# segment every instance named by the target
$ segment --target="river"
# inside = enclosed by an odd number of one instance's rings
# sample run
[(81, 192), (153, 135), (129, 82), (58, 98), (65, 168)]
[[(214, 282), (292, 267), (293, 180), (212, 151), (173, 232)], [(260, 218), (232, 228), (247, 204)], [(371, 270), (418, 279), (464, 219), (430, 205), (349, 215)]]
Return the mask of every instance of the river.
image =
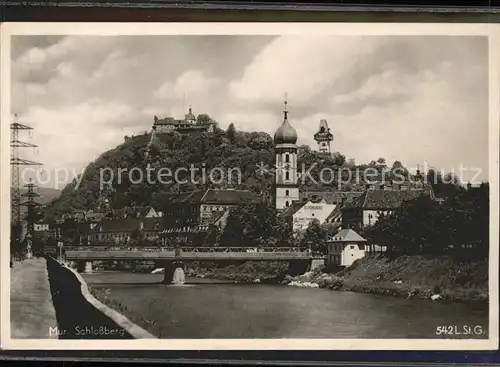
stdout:
[[(107, 288), (109, 298), (126, 306), (125, 315), (156, 336), (163, 338), (444, 338), (464, 338), (463, 330), (484, 330), (480, 335), (473, 334), (466, 338), (487, 338), (488, 310), (487, 305), (437, 302), (330, 290), (313, 288), (300, 288), (278, 285), (240, 284), (205, 279), (187, 278), (184, 286), (168, 286), (161, 284), (163, 274), (143, 274), (112, 272), (104, 272), (84, 275), (85, 280), (93, 288)], [(435, 335), (439, 325), (463, 333), (456, 335)]]

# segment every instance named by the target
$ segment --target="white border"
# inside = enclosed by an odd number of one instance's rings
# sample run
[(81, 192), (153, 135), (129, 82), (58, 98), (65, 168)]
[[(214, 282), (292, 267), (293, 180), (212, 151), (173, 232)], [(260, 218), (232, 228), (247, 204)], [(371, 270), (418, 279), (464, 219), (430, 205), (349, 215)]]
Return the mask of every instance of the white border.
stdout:
[[(500, 92), (499, 88), (500, 26), (492, 24), (469, 24), (355, 23), (167, 23), (3, 23), (0, 29), (1, 71), (1, 117), (0, 144), (2, 164), (0, 173), (2, 210), (1, 225), (2, 245), (0, 249), (0, 257), (3, 262), (0, 268), (1, 291), (0, 296), (0, 318), (1, 330), (0, 337), (2, 349), (15, 350), (29, 349), (36, 350), (121, 350), (288, 350), (491, 350), (498, 349), (498, 271), (499, 167), (499, 110)], [(10, 339), (10, 288), (6, 285), (10, 285), (10, 268), (6, 266), (9, 259), (10, 215), (9, 211), (10, 195), (9, 137), (10, 111), (10, 41), (12, 35), (228, 35), (240, 35), (326, 35), (473, 35), (489, 37), (490, 75), (489, 91), (490, 125), (489, 135), (490, 219), (489, 289), (490, 298), (489, 313), (489, 340), (400, 339), (192, 339), (99, 340)]]

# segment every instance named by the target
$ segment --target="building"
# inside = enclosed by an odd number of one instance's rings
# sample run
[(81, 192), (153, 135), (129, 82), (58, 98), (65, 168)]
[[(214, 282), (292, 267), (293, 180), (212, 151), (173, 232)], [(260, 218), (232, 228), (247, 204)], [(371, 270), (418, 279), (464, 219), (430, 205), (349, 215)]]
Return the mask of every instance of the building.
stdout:
[(169, 203), (165, 206), (162, 219), (162, 235), (165, 241), (176, 241), (190, 243), (197, 243), (203, 239), (210, 225), (215, 224), (222, 230), (225, 225), (231, 208), (249, 203), (256, 203), (260, 198), (254, 193), (248, 190), (224, 189), (206, 189), (176, 194), (172, 194)]
[(317, 202), (323, 200), (329, 204), (334, 204), (339, 205), (347, 201), (352, 201), (362, 195), (364, 191), (310, 191), (300, 191), (300, 200), (313, 201)]
[(362, 237), (351, 229), (343, 229), (327, 240), (327, 256), (325, 265), (328, 267), (347, 267), (353, 264), (355, 261), (364, 257), (367, 249), (367, 240)]
[(92, 210), (80, 209), (76, 209), (71, 213), (63, 214), (59, 222), (62, 223), (66, 221), (74, 221), (79, 223), (84, 222), (90, 221), (91, 222), (98, 221), (102, 220), (105, 216), (105, 214), (100, 212), (95, 212)]
[(188, 112), (183, 119), (175, 119), (171, 117), (167, 117), (160, 119), (156, 116), (154, 117), (154, 121), (152, 129), (154, 133), (172, 133), (177, 132), (183, 134), (195, 132), (215, 132), (215, 122), (209, 122), (202, 124), (198, 124), (195, 116), (192, 111), (192, 108), (190, 107)]
[(306, 230), (310, 223), (314, 220), (318, 220), (320, 224), (326, 223), (326, 220), (337, 206), (334, 204), (329, 204), (323, 200), (319, 201), (309, 201), (295, 202), (281, 214), (286, 217), (291, 217), (293, 232)]
[(135, 218), (159, 218), (163, 215), (161, 211), (157, 211), (154, 207), (150, 206), (134, 206), (132, 207), (127, 207), (120, 209), (113, 210), (112, 216), (116, 219)]
[(49, 231), (49, 224), (43, 223), (34, 223), (34, 231), (37, 232)]
[(54, 239), (55, 240), (57, 236), (57, 228), (53, 227), (46, 223), (38, 222), (40, 223), (34, 223), (34, 238), (36, 242), (40, 241), (44, 242), (50, 239)]
[(157, 240), (160, 230), (160, 221), (156, 218), (127, 218), (121, 219), (102, 220), (99, 224), (94, 226), (88, 233), (88, 241), (89, 245), (103, 243), (110, 244), (115, 243), (117, 244), (130, 242), (136, 236), (143, 239), (153, 241)]
[(275, 154), (275, 164), (276, 168), (275, 175), (275, 206), (277, 210), (282, 210), (288, 207), (295, 201), (299, 200), (299, 189), (297, 167), (297, 134), (295, 130), (289, 123), (288, 118), (287, 102), (285, 99), (284, 108), (284, 119), (281, 125), (274, 134)]
[(341, 207), (339, 212), (333, 213), (331, 220), (339, 220), (339, 215), (343, 229), (349, 229), (360, 230), (368, 226), (374, 225), (379, 220), (380, 216), (392, 214), (395, 210), (399, 209), (405, 201), (409, 201), (424, 195), (428, 195), (432, 199), (434, 199), (430, 185), (422, 186), (418, 184), (414, 187), (407, 187), (394, 190), (392, 186), (387, 186), (378, 188), (368, 187), (364, 193), (355, 200), (351, 202), (346, 202)]
[(333, 134), (331, 134), (326, 120), (322, 119), (319, 124), (318, 132), (314, 135), (314, 139), (318, 144), (318, 149), (320, 153), (331, 155), (331, 143), (334, 139)]

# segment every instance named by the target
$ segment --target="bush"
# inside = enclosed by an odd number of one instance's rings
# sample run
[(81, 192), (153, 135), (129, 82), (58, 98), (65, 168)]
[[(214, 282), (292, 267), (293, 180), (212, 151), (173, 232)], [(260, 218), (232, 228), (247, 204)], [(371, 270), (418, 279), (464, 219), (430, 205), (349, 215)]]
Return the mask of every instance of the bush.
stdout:
[(338, 290), (342, 288), (344, 284), (343, 279), (339, 277), (333, 275), (329, 275), (331, 276), (324, 277), (320, 277), (317, 281), (318, 286), (321, 288), (326, 288), (334, 290)]

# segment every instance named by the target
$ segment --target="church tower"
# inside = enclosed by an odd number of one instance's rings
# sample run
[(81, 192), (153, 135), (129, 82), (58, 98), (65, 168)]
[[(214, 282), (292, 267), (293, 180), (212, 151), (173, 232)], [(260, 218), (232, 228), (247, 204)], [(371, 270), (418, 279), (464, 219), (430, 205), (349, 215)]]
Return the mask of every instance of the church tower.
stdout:
[(331, 149), (330, 144), (332, 140), (333, 142), (333, 136), (330, 132), (327, 121), (323, 119), (323, 120), (320, 121), (319, 128), (318, 132), (314, 135), (314, 138), (318, 144), (318, 149), (320, 153), (325, 154), (331, 155)]
[(277, 210), (282, 210), (291, 205), (293, 201), (299, 200), (299, 191), (297, 165), (297, 134), (295, 130), (289, 123), (288, 118), (287, 102), (285, 99), (284, 106), (284, 119), (281, 125), (274, 134), (275, 154), (276, 158), (275, 163), (276, 167), (275, 184), (275, 205)]

